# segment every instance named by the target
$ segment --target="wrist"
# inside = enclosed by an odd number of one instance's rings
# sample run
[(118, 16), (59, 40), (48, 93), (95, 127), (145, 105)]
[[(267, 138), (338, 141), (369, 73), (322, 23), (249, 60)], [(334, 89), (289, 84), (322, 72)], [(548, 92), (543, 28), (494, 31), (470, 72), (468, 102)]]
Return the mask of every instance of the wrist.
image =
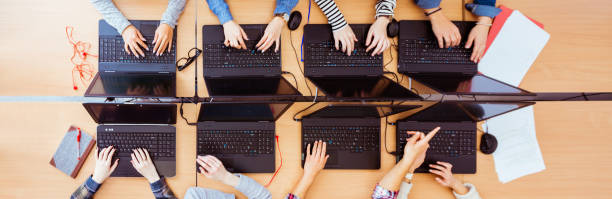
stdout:
[(491, 24), (493, 20), (491, 17), (485, 16), (480, 16), (479, 18), (478, 16), (478, 21), (476, 22), (480, 23)]
[(434, 8), (428, 9), (424, 9), (425, 15), (431, 20), (436, 19), (438, 19), (445, 16), (443, 14), (442, 11), (442, 10), (439, 6)]
[(463, 184), (463, 183), (456, 181), (451, 187), (455, 193), (456, 192), (457, 194), (464, 195), (470, 190), (464, 185)]
[(399, 165), (407, 169), (410, 169), (412, 166), (413, 160), (414, 162), (415, 155), (411, 153), (407, 154), (405, 154), (401, 160), (400, 159)]
[(227, 185), (229, 185), (233, 187), (237, 186), (239, 183), (240, 179), (239, 177), (228, 172), (227, 171), (225, 175), (220, 181), (223, 183)]
[(149, 183), (153, 183), (159, 181), (160, 179), (159, 175), (156, 174), (156, 175), (149, 177), (147, 179)]
[(390, 23), (392, 20), (392, 16), (388, 15), (381, 15), (377, 17), (376, 20), (378, 21), (382, 21), (386, 24)]
[(105, 179), (95, 175), (95, 174), (91, 176), (93, 177), (91, 177), (93, 181), (99, 184), (102, 184)]

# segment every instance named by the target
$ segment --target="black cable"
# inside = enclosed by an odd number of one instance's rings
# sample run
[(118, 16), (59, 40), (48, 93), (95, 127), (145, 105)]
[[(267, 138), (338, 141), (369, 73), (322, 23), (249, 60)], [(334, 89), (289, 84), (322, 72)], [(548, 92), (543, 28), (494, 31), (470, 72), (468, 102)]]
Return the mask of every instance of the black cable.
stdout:
[(394, 73), (389, 71), (385, 71), (382, 73), (387, 74), (392, 74), (393, 75), (395, 80), (399, 82), (399, 78), (398, 78), (397, 74)]
[[(184, 115), (183, 106), (184, 102), (183, 99), (185, 98), (181, 97), (181, 100), (179, 112), (182, 119), (184, 119), (185, 122), (189, 125), (197, 125), (197, 123), (189, 123), (187, 119)], [(193, 102), (192, 100), (191, 102)]]
[(298, 91), (299, 93), (299, 85), (297, 80), (295, 76), (295, 75), (290, 72), (286, 71), (282, 71), (283, 74), (290, 74), (293, 78), (295, 82), (296, 86), (296, 88)]
[(386, 63), (383, 65), (383, 67), (386, 71), (388, 69), (386, 68), (388, 64), (389, 65), (393, 60), (393, 56), (392, 53), (393, 55), (392, 50), (393, 52), (392, 48), (393, 50), (392, 46), (390, 49), (389, 47), (390, 60)]
[(385, 119), (385, 124), (383, 138), (383, 143), (386, 153), (393, 155), (395, 155), (396, 151), (390, 152), (387, 147), (386, 137), (387, 131), (387, 126), (389, 125), (388, 120), (388, 116), (386, 116)]
[[(310, 96), (313, 96), (311, 89), (306, 80), (306, 78), (304, 70), (300, 64), (300, 59), (298, 57), (296, 48), (294, 47), (292, 33), (294, 31), (290, 31), (290, 43), (295, 55), (296, 61), (301, 72), (304, 78), (304, 82), (309, 91)], [(296, 84), (297, 86), (297, 82), (296, 80)]]
[(297, 119), (296, 116), (301, 113), (307, 110), (313, 106), (319, 103), (320, 102), (314, 102), (314, 103), (303, 109), (296, 113), (295, 113), (293, 117), (294, 121), (301, 121), (301, 119)]

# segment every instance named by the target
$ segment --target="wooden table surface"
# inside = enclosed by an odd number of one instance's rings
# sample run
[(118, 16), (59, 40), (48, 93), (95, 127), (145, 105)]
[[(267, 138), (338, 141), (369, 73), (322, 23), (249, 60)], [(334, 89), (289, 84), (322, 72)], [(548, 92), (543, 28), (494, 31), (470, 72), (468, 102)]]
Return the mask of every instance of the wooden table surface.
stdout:
[[(479, 153), (477, 175), (456, 175), (461, 179), (475, 184), (484, 198), (610, 198), (612, 175), (606, 173), (612, 166), (612, 148), (607, 142), (612, 139), (612, 102), (540, 102), (535, 105), (537, 135), (547, 168), (545, 171), (504, 184), (498, 182), (491, 156)], [(64, 33), (65, 25), (75, 26), (75, 39), (92, 43), (92, 52), (97, 54), (97, 22), (101, 17), (88, 1), (67, 0), (59, 1), (23, 0), (19, 1), (4, 1), (0, 3), (0, 66), (0, 96), (83, 96), (85, 86), (81, 85), (78, 91), (72, 90), (70, 57), (73, 53)], [(600, 0), (586, 2), (552, 1), (505, 0), (498, 3), (520, 11), (544, 24), (546, 29), (551, 35), (551, 39), (522, 82), (521, 88), (534, 92), (589, 91), (609, 91), (612, 86), (612, 72), (611, 61), (612, 39), (609, 35), (612, 30), (612, 2)], [(76, 179), (72, 179), (47, 164), (69, 125), (79, 126), (94, 135), (96, 125), (79, 102), (6, 102), (0, 104), (0, 127), (0, 198), (66, 198), (93, 172), (94, 160), (91, 154)], [(343, 170), (323, 171), (307, 194), (307, 198), (368, 198), (374, 185), (394, 164), (394, 157), (382, 152), (381, 170)], [(300, 178), (297, 173), (301, 172), (299, 151), (300, 139), (299, 123), (293, 121), (290, 117), (310, 103), (296, 103), (276, 122), (283, 158), (283, 167), (269, 188), (275, 198), (282, 198)], [(177, 176), (168, 179), (168, 184), (180, 198), (188, 188), (195, 185), (194, 159), (195, 155), (195, 127), (186, 125), (182, 119), (177, 122)], [(219, 23), (204, 1), (188, 1), (178, 25), (177, 56), (183, 56), (194, 46), (194, 28), (197, 28), (198, 44), (201, 48), (201, 25)], [(112, 178), (107, 180), (96, 195), (97, 198), (145, 198), (153, 196), (145, 180), (141, 178)], [(236, 22), (265, 24), (270, 20), (275, 3), (271, 0), (263, 1), (231, 0), (229, 4)], [(120, 0), (114, 2), (129, 19), (159, 19), (168, 1)], [(375, 0), (363, 1), (336, 0), (349, 23), (373, 23)], [(282, 36), (283, 67), (297, 76), (301, 93), (308, 93), (289, 42), (291, 36), (296, 46), (300, 41), (302, 28), (290, 34), (285, 27)], [(410, 198), (452, 198), (450, 191), (438, 185), (429, 174), (417, 174)], [(397, 19), (425, 19), (421, 11), (409, 0), (399, 1), (395, 11)], [(177, 74), (178, 96), (193, 96), (193, 67)], [(445, 0), (442, 4), (445, 13), (451, 20), (461, 20), (461, 0)], [(205, 179), (200, 175), (198, 186), (214, 188), (236, 193), (233, 189)], [(325, 18), (319, 9), (313, 4), (311, 23), (326, 23)], [(192, 122), (199, 107), (185, 104), (185, 114)], [(262, 184), (270, 180), (271, 174), (247, 174)], [(391, 127), (387, 133), (388, 149), (394, 148), (395, 129)], [(295, 10), (300, 10), (304, 16), (304, 25), (309, 3), (301, 0)], [(199, 69), (199, 96), (208, 96)], [(198, 26), (194, 27), (195, 5), (198, 9)], [(387, 70), (396, 71), (395, 59)], [(385, 51), (385, 60), (389, 59), (389, 51)], [(475, 19), (467, 11), (467, 19)], [(90, 59), (96, 69), (96, 59)]]

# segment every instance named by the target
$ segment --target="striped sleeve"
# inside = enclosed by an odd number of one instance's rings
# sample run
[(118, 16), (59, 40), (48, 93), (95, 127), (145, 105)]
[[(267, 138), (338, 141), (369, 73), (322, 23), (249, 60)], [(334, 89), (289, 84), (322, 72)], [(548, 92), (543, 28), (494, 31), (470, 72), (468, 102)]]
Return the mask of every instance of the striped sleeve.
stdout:
[(383, 15), (393, 16), (394, 14), (394, 10), (396, 6), (396, 0), (378, 0), (378, 1), (375, 7), (376, 11), (376, 17)]
[(328, 22), (331, 26), (333, 31), (336, 31), (341, 29), (347, 25), (347, 23), (344, 18), (344, 17), (338, 8), (334, 0), (315, 0), (315, 2), (323, 12), (327, 18)]

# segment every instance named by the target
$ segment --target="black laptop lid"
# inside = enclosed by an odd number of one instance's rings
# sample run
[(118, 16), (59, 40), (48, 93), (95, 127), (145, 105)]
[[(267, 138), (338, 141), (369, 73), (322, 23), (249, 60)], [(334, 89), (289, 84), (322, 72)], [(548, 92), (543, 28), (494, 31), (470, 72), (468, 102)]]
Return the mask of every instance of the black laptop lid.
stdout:
[(105, 74), (101, 75), (97, 73), (87, 90), (85, 94), (86, 97), (145, 97), (174, 97), (176, 93), (175, 88), (175, 82), (173, 77), (169, 74), (161, 74), (157, 73), (151, 74), (137, 74), (127, 73)]
[(388, 116), (394, 114), (409, 110), (420, 107), (421, 106), (415, 105), (399, 105), (395, 106), (387, 105), (365, 104), (331, 104), (314, 112), (304, 117), (305, 118), (379, 118)]
[(83, 105), (89, 113), (96, 123), (103, 124), (175, 124), (176, 120), (177, 108), (175, 104), (129, 104), (107, 103), (84, 103)]
[(202, 103), (198, 119), (198, 122), (211, 121), (275, 121), (284, 113), (291, 104), (292, 103)]
[(285, 96), (300, 96), (301, 94), (288, 82), (284, 78), (279, 76), (280, 77), (239, 77), (217, 78), (207, 78), (205, 80), (210, 96), (276, 96), (280, 95)]
[(431, 106), (412, 115), (402, 120), (415, 121), (419, 121), (436, 122), (434, 121), (451, 122), (473, 121), (471, 117), (460, 107), (456, 103), (452, 102), (441, 102)]
[(510, 102), (506, 103), (502, 102), (461, 102), (457, 104), (459, 104), (474, 120), (479, 121), (486, 120), (502, 114), (506, 113), (534, 104), (533, 102)]
[(327, 97), (334, 98), (346, 98), (365, 99), (369, 98), (378, 99), (421, 99), (421, 97), (389, 79), (383, 76), (372, 76), (368, 77), (364, 76), (362, 77), (311, 77), (309, 78), (318, 88), (324, 92)]
[(442, 93), (449, 94), (468, 94), (491, 95), (501, 94), (506, 95), (532, 95), (532, 93), (499, 81), (480, 74), (472, 76), (413, 76), (414, 79)]
[(402, 120), (415, 121), (440, 122), (451, 122), (474, 121), (479, 121), (486, 120), (499, 115), (534, 104), (535, 103), (530, 102), (456, 102), (440, 102), (410, 116)]

